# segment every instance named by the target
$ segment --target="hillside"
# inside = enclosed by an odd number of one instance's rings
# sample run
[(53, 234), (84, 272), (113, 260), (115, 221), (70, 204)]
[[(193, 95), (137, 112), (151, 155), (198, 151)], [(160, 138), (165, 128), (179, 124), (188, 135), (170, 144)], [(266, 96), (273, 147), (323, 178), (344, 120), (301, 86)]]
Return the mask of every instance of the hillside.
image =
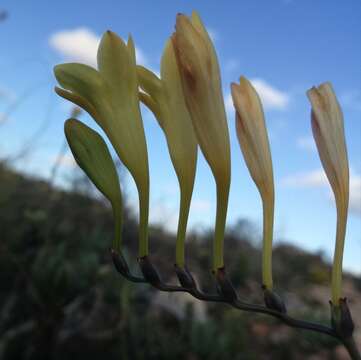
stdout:
[[(161, 294), (145, 285), (135, 285), (127, 282), (116, 273), (112, 266), (108, 252), (112, 234), (111, 212), (104, 203), (92, 197), (86, 186), (67, 191), (54, 188), (46, 182), (19, 174), (4, 165), (0, 165), (0, 221), (1, 231), (0, 254), (0, 359), (181, 359), (347, 359), (341, 347), (331, 339), (320, 335), (292, 330), (267, 317), (239, 312), (226, 305), (202, 303), (183, 294)], [(289, 312), (298, 316), (326, 322), (329, 317), (329, 266), (320, 254), (310, 254), (285, 242), (274, 249), (274, 276), (277, 290), (285, 299)], [(250, 239), (248, 222), (243, 220), (227, 232), (225, 244), (227, 270), (241, 296), (255, 302), (261, 302), (260, 277), (260, 248)], [(205, 290), (215, 291), (210, 272), (210, 251), (211, 233), (189, 235), (187, 250), (188, 264)], [(173, 270), (175, 237), (157, 226), (149, 229), (152, 258), (166, 280), (176, 282)], [(346, 275), (344, 285), (345, 294), (348, 298), (357, 328), (356, 338), (361, 347), (361, 279)], [(131, 211), (126, 208), (124, 233), (127, 256), (136, 268), (137, 226)]]

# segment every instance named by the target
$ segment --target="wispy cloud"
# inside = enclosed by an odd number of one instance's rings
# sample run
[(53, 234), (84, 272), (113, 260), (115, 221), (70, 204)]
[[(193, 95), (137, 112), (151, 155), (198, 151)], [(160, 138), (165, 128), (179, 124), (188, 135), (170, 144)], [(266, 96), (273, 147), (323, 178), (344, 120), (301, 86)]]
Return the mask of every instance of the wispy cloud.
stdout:
[(359, 90), (351, 90), (353, 91), (348, 91), (341, 94), (340, 99), (341, 105), (346, 108), (356, 111), (361, 111), (361, 91)]
[[(250, 79), (252, 84), (258, 93), (261, 99), (264, 108), (270, 110), (285, 110), (289, 103), (290, 97), (287, 93), (277, 89), (268, 83), (264, 80), (259, 78)], [(225, 102), (226, 110), (229, 111), (233, 110), (233, 104), (230, 92), (225, 95)], [(234, 66), (238, 66), (235, 63)]]
[(282, 91), (277, 89), (268, 83), (264, 80), (259, 78), (255, 78), (250, 80), (253, 85), (257, 91), (262, 101), (263, 106), (267, 109), (282, 110), (286, 109), (289, 103), (289, 95)]
[(303, 150), (313, 152), (317, 150), (315, 142), (312, 136), (302, 136), (298, 138), (296, 142), (297, 147)]
[(234, 111), (234, 107), (231, 93), (228, 93), (224, 95), (225, 108), (228, 116), (232, 116), (231, 115)]
[(210, 211), (212, 207), (212, 203), (208, 200), (199, 199), (195, 198), (196, 199), (193, 199), (191, 206), (193, 212), (198, 213), (204, 214), (210, 212)]
[(282, 184), (286, 186), (297, 187), (314, 187), (327, 186), (328, 184), (327, 178), (323, 169), (318, 169), (312, 171), (299, 173), (290, 175), (286, 177), (282, 180)]
[(355, 212), (361, 215), (361, 175), (356, 175), (352, 176), (351, 174), (350, 183), (350, 200), (349, 204), (350, 210)]
[[(282, 184), (285, 186), (297, 187), (302, 188), (320, 188), (322, 187), (331, 189), (325, 173), (322, 168), (316, 170), (290, 175), (286, 177), (282, 180)], [(350, 178), (350, 191), (349, 210), (360, 215), (361, 215), (361, 175), (351, 171)], [(333, 196), (330, 189), (329, 194), (332, 199)]]
[[(100, 37), (90, 29), (83, 27), (72, 29), (58, 31), (50, 36), (49, 41), (50, 46), (68, 61), (75, 61), (84, 63), (96, 67), (96, 58), (98, 46), (100, 41)], [(137, 63), (145, 65), (147, 62), (147, 58), (144, 53), (140, 48), (136, 47)]]
[(100, 39), (97, 35), (90, 30), (86, 28), (78, 28), (70, 30), (64, 30), (57, 32), (50, 36), (49, 42), (52, 47), (59, 53), (68, 60), (77, 61), (88, 64), (94, 66), (96, 65), (96, 56), (99, 43)]

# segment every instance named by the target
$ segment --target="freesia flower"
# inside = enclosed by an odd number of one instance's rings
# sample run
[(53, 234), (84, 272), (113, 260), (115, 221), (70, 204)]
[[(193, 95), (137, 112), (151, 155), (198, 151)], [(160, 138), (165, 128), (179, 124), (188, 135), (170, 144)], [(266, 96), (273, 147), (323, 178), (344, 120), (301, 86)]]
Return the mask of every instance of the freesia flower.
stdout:
[(197, 155), (197, 143), (189, 113), (184, 99), (181, 82), (173, 47), (170, 40), (168, 40), (164, 50), (161, 62), (161, 80), (154, 74), (142, 66), (138, 66), (138, 75), (140, 86), (145, 92), (140, 92), (140, 98), (144, 104), (150, 108), (155, 116), (166, 137), (169, 153), (178, 179), (180, 190), (180, 205), (177, 236), (176, 251), (176, 262), (178, 266), (184, 267), (184, 245), (190, 205), (193, 189), (196, 169)]
[(232, 83), (231, 88), (233, 101), (236, 111), (236, 129), (239, 142), (246, 164), (262, 198), (263, 210), (263, 284), (268, 290), (272, 290), (272, 246), (273, 234), (274, 212), (274, 184), (272, 162), (269, 143), (261, 101), (256, 91), (250, 82), (245, 78), (241, 76), (239, 84)]
[(227, 212), (230, 181), (230, 151), (229, 136), (222, 91), (219, 67), (215, 49), (209, 36), (197, 13), (193, 12), (191, 18), (181, 14), (177, 16), (176, 31), (172, 37), (172, 41), (176, 56), (182, 84), (185, 101), (190, 114), (197, 141), (211, 169), (215, 179), (217, 192), (217, 209), (214, 241), (213, 246), (213, 270), (223, 267), (223, 248), (225, 225)]
[(113, 248), (119, 251), (121, 243), (122, 211), (122, 200), (118, 176), (113, 161), (106, 144), (101, 136), (95, 131), (76, 119), (70, 119), (65, 122), (64, 128), (67, 141), (77, 163), (83, 170), (103, 195), (110, 201), (113, 210), (115, 225), (115, 233), (113, 243)]
[(119, 157), (134, 178), (139, 194), (140, 222), (139, 239), (139, 256), (144, 256), (148, 254), (148, 220), (149, 198), (149, 177), (147, 147), (139, 106), (138, 85), (134, 44), (130, 37), (127, 45), (114, 33), (107, 31), (103, 36), (98, 49), (98, 71), (86, 65), (74, 63), (64, 64), (56, 66), (54, 70), (56, 78), (63, 89), (56, 87), (56, 92), (61, 96), (73, 102), (88, 112), (106, 133)]
[(314, 87), (309, 90), (307, 94), (312, 106), (311, 120), (314, 139), (317, 145), (319, 155), (324, 169), (333, 191), (335, 197), (337, 212), (337, 219), (336, 240), (332, 273), (332, 303), (337, 306), (341, 297), (342, 275), (342, 266), (344, 243), (346, 231), (347, 217), (349, 198), (349, 169), (347, 151), (345, 141), (343, 118), (343, 114), (332, 87), (331, 83), (323, 83), (318, 87)]

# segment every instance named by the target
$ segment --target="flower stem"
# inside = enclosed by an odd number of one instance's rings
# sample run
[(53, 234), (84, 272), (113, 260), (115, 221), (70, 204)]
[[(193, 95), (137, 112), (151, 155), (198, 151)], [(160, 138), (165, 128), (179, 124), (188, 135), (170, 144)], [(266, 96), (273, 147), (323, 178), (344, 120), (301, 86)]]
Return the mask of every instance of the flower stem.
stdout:
[(180, 209), (179, 214), (177, 234), (176, 247), (176, 263), (180, 268), (184, 268), (185, 262), (185, 242), (187, 225), (189, 213), (191, 196), (185, 191), (181, 188), (180, 195)]
[(143, 257), (149, 255), (148, 227), (149, 204), (149, 191), (143, 191), (138, 186), (139, 198), (139, 257)]
[(263, 207), (263, 241), (262, 264), (262, 278), (263, 284), (268, 290), (272, 290), (273, 286), (272, 273), (272, 247), (273, 235), (274, 213), (274, 200), (270, 201), (268, 198), (267, 201), (262, 201)]
[(216, 270), (220, 268), (224, 267), (224, 258), (223, 251), (225, 228), (226, 220), (228, 203), (229, 189), (230, 183), (228, 182), (223, 183), (219, 184), (218, 182), (216, 186), (217, 196), (217, 204), (216, 217), (215, 232), (213, 246), (213, 270)]
[(117, 251), (118, 252), (120, 252), (121, 248), (122, 238), (122, 227), (123, 223), (122, 214), (122, 208), (121, 203), (114, 203), (116, 202), (112, 203), (113, 212), (114, 224), (114, 235), (112, 245), (113, 249)]
[(337, 218), (336, 239), (334, 256), (332, 272), (332, 300), (333, 304), (338, 304), (341, 297), (342, 277), (342, 267), (343, 257), (344, 243), (346, 231), (347, 215), (347, 205), (345, 206), (341, 205), (337, 207)]

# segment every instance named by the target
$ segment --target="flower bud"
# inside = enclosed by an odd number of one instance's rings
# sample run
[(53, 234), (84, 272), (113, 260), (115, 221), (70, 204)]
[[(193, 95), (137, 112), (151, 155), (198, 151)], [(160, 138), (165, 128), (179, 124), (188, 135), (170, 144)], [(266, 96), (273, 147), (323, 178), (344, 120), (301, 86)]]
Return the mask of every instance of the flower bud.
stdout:
[(171, 38), (175, 52), (181, 79), (185, 101), (191, 117), (197, 140), (214, 176), (217, 189), (217, 209), (213, 255), (213, 268), (215, 269), (223, 267), (223, 246), (225, 226), (227, 212), (231, 170), (230, 163), (230, 151), (229, 136), (222, 91), (219, 67), (215, 49), (207, 32), (198, 15), (194, 11), (191, 18), (181, 14), (177, 16), (176, 31)]
[(98, 189), (111, 203), (113, 210), (115, 225), (115, 234), (113, 242), (113, 248), (119, 251), (121, 243), (122, 209), (122, 205), (121, 194), (118, 176), (113, 161), (106, 144), (99, 134), (81, 122), (75, 119), (70, 119), (65, 122), (64, 129), (67, 141), (77, 163), (82, 169)]
[(73, 63), (59, 65), (54, 68), (55, 76), (63, 89), (56, 88), (56, 92), (61, 96), (71, 101), (88, 112), (106, 133), (119, 157), (134, 178), (139, 194), (140, 222), (139, 243), (139, 256), (144, 256), (148, 254), (148, 220), (149, 198), (149, 180), (148, 159), (145, 135), (139, 107), (138, 84), (136, 69), (134, 44), (130, 37), (127, 44), (114, 33), (107, 31), (102, 37), (98, 51), (98, 71), (86, 65)]
[(332, 303), (337, 305), (341, 297), (342, 277), (342, 266), (344, 243), (346, 231), (347, 217), (349, 198), (349, 166), (344, 132), (343, 115), (335, 94), (330, 83), (323, 83), (318, 87), (314, 87), (309, 90), (307, 94), (312, 106), (311, 119), (313, 135), (315, 140), (320, 158), (324, 169), (333, 191), (335, 197), (337, 212), (337, 219), (336, 240), (332, 273)]
[(263, 207), (263, 252), (262, 256), (263, 284), (267, 289), (272, 290), (272, 246), (273, 234), (274, 212), (274, 184), (272, 162), (268, 138), (261, 101), (256, 91), (250, 82), (245, 78), (241, 76), (239, 85), (234, 83), (231, 86), (233, 102), (236, 110), (236, 130), (239, 142), (246, 164), (255, 183), (261, 195)]
[(189, 113), (184, 99), (181, 82), (173, 47), (171, 42), (167, 41), (163, 54), (161, 62), (161, 80), (152, 72), (141, 66), (138, 66), (138, 77), (141, 88), (146, 92), (141, 94), (140, 99), (147, 105), (154, 114), (166, 137), (169, 153), (178, 179), (180, 190), (180, 205), (177, 236), (176, 251), (176, 262), (178, 266), (183, 267), (185, 262), (184, 255), (184, 245), (190, 205), (193, 189), (196, 169), (197, 155), (197, 143)]

